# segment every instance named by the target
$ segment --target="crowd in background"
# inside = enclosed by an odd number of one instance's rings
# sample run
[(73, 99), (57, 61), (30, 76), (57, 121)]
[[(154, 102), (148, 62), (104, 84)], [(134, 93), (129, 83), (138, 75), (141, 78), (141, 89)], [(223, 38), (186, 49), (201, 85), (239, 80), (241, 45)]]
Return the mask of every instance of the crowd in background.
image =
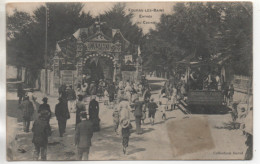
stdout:
[[(131, 123), (131, 116), (134, 116), (135, 126), (135, 132), (140, 136), (143, 132), (141, 127), (148, 114), (148, 117), (151, 125), (154, 125), (156, 112), (159, 111), (162, 120), (167, 120), (166, 111), (175, 109), (180, 100), (185, 100), (187, 96), (187, 84), (185, 81), (185, 76), (183, 75), (179, 78), (172, 78), (166, 81), (159, 92), (159, 97), (156, 102), (152, 96), (151, 98), (151, 88), (148, 83), (147, 79), (143, 75), (140, 82), (120, 81), (117, 83), (109, 82), (101, 79), (99, 82), (89, 81), (83, 77), (82, 83), (79, 83), (75, 88), (71, 85), (62, 84), (59, 88), (58, 104), (56, 104), (54, 113), (58, 123), (60, 138), (66, 131), (66, 123), (69, 118), (70, 120), (70, 113), (76, 113), (75, 132), (75, 144), (78, 150), (77, 160), (82, 160), (83, 153), (86, 153), (86, 159), (88, 159), (91, 143), (91, 139), (94, 132), (100, 131), (99, 104), (103, 103), (107, 110), (112, 109), (113, 111), (112, 117), (114, 125), (114, 131), (116, 135), (120, 135), (122, 138), (123, 153), (125, 154), (129, 143), (129, 138), (133, 127)], [(47, 157), (46, 153), (47, 149), (48, 138), (51, 134), (51, 128), (49, 122), (52, 114), (47, 96), (42, 99), (43, 103), (37, 106), (36, 100), (37, 98), (34, 94), (34, 90), (32, 89), (26, 93), (19, 85), (17, 95), (19, 98), (19, 107), (23, 112), (24, 132), (29, 132), (30, 122), (37, 113), (37, 115), (32, 127), (33, 137), (33, 142), (35, 147), (34, 156), (34, 160), (38, 160), (41, 152), (41, 159), (46, 161)], [(234, 89), (232, 85), (222, 92), (226, 97), (230, 98), (234, 93)], [(236, 120), (238, 116), (235, 113), (237, 112), (233, 112), (232, 119)]]

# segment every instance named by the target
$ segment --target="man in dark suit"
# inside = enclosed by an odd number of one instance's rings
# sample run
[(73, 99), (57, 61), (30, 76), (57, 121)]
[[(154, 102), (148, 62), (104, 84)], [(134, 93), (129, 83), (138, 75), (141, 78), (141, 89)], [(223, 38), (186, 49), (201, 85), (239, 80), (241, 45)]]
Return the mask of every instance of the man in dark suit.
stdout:
[(39, 160), (39, 155), (41, 152), (41, 160), (47, 160), (47, 150), (48, 138), (51, 134), (51, 128), (48, 122), (48, 117), (49, 119), (48, 113), (41, 112), (38, 119), (34, 122), (32, 130), (33, 134), (33, 138), (32, 142), (34, 143), (35, 149), (33, 157), (34, 160)]
[(77, 160), (82, 160), (83, 154), (84, 153), (86, 153), (85, 159), (88, 160), (89, 151), (91, 144), (91, 139), (93, 135), (93, 125), (91, 121), (87, 119), (87, 115), (84, 111), (80, 113), (80, 116), (82, 120), (76, 127), (75, 141), (75, 145), (77, 146), (78, 151)]
[(135, 108), (134, 112), (136, 127), (136, 133), (138, 134), (142, 134), (141, 123), (142, 114), (142, 110), (144, 103), (144, 101), (140, 101), (137, 99), (135, 99), (134, 102), (135, 103), (131, 105), (134, 106), (134, 110)]
[(20, 108), (21, 109), (23, 114), (23, 118), (24, 132), (28, 132), (27, 133), (29, 132), (30, 122), (32, 118), (34, 112), (34, 108), (32, 103), (33, 102), (29, 101), (29, 97), (27, 96), (25, 96), (24, 99), (25, 100), (21, 103)]
[(60, 137), (62, 137), (65, 132), (67, 119), (71, 118), (70, 117), (69, 110), (68, 112), (68, 107), (66, 101), (65, 102), (62, 98), (58, 98), (59, 102), (55, 107), (55, 114), (58, 122)]

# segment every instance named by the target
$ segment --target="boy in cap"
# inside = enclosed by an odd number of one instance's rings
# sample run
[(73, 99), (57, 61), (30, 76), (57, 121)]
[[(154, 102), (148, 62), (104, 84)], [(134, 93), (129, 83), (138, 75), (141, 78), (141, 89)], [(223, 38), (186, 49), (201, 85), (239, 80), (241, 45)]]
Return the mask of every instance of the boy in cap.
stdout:
[(158, 107), (156, 103), (154, 102), (154, 98), (151, 98), (150, 102), (148, 104), (148, 116), (150, 119), (151, 126), (152, 125), (154, 125), (154, 121), (156, 110)]
[(159, 101), (160, 106), (160, 110), (162, 113), (162, 119), (166, 120), (166, 111), (168, 104), (168, 98), (167, 98), (165, 93), (163, 93), (162, 96)]
[(119, 119), (120, 115), (118, 107), (115, 107), (114, 111), (112, 115), (113, 116), (114, 130), (117, 135), (118, 135), (118, 130), (117, 132), (119, 124)]
[(93, 125), (91, 121), (87, 119), (87, 115), (85, 111), (83, 111), (80, 113), (80, 117), (82, 121), (76, 126), (75, 140), (75, 144), (77, 147), (78, 152), (77, 156), (77, 160), (82, 160), (83, 154), (84, 153), (86, 153), (86, 160), (88, 160), (89, 151), (91, 144), (91, 139), (93, 135)]

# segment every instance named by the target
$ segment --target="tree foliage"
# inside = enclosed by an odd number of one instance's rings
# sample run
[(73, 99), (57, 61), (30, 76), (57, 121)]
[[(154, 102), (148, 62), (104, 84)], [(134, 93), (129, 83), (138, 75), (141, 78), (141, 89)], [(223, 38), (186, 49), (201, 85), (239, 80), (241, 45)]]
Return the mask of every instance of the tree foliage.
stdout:
[(126, 6), (125, 3), (116, 3), (112, 8), (104, 13), (105, 14), (100, 15), (101, 20), (105, 22), (108, 27), (116, 29), (120, 29), (120, 30), (126, 39), (132, 43), (138, 45), (142, 36), (142, 29), (141, 29), (135, 24), (133, 24), (132, 19), (134, 15), (131, 13), (127, 14), (125, 11)]
[(48, 54), (49, 58), (54, 53), (57, 40), (58, 41), (64, 39), (74, 33), (78, 28), (90, 26), (95, 21), (89, 13), (82, 12), (83, 7), (82, 3), (47, 3), (46, 6), (41, 6), (34, 11), (32, 17), (27, 13), (18, 11), (14, 11), (14, 14), (7, 17), (7, 29), (11, 31), (7, 35), (12, 32), (14, 37), (10, 38), (7, 42), (7, 63), (12, 64), (19, 66), (24, 66), (30, 68), (36, 69), (43, 68), (44, 60), (45, 49), (46, 21), (46, 8), (48, 8), (48, 28), (47, 26), (48, 34), (47, 39), (48, 47)]
[[(164, 65), (164, 67), (170, 68), (174, 66), (176, 61), (189, 55), (193, 55), (197, 58), (205, 61), (212, 59), (216, 54), (231, 55), (231, 63), (235, 73), (249, 75), (252, 71), (252, 4), (249, 2), (236, 2), (228, 3), (210, 2), (206, 3), (194, 2), (190, 2), (186, 3), (178, 3), (174, 5), (172, 14), (162, 15), (160, 21), (157, 25), (155, 30), (151, 30), (150, 34), (156, 42), (146, 41), (143, 43), (150, 44), (152, 50), (143, 50), (145, 56), (149, 56), (154, 57)], [(153, 68), (155, 63), (149, 64), (150, 60), (147, 60), (146, 66), (151, 70)], [(167, 49), (167, 52), (160, 50), (161, 49)]]

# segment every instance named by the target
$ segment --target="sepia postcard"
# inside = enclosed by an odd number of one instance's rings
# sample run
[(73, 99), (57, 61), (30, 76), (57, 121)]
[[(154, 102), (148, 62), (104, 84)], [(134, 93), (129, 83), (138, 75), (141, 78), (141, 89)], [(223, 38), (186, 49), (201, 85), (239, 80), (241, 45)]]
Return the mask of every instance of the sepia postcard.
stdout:
[(177, 2), (109, 2), (14, 2), (6, 3), (6, 143), (6, 161), (34, 161), (127, 160), (251, 160), (253, 156), (253, 2), (230, 2), (226, 1), (218, 2)]

